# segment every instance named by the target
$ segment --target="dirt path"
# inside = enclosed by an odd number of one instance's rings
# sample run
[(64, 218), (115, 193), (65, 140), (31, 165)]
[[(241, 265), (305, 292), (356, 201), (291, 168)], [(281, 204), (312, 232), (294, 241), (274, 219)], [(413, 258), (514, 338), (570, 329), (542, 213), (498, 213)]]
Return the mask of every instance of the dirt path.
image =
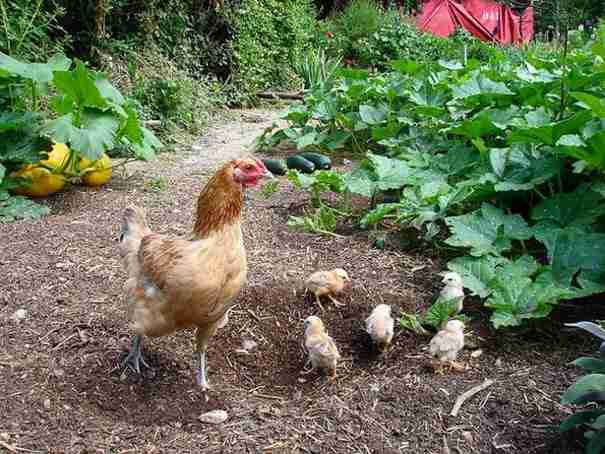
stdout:
[[(545, 333), (506, 337), (492, 334), (476, 304), (468, 304), (468, 313), (477, 320), (472, 328), (484, 338), (481, 356), (472, 360), (468, 349), (462, 358), (470, 367), (462, 374), (436, 376), (426, 369), (426, 339), (398, 332), (392, 350), (381, 359), (374, 356), (360, 325), (372, 306), (382, 301), (412, 311), (430, 304), (438, 284), (439, 260), (396, 250), (374, 250), (363, 231), (341, 238), (322, 238), (293, 231), (285, 226), (289, 214), (304, 202), (304, 197), (288, 187), (266, 199), (257, 191), (248, 191), (243, 227), (250, 264), (249, 286), (245, 289), (227, 327), (218, 333), (209, 350), (210, 381), (214, 388), (209, 402), (205, 402), (193, 382), (192, 335), (186, 332), (145, 344), (155, 372), (139, 380), (130, 376), (123, 380), (114, 369), (131, 338), (121, 290), (125, 275), (118, 258), (116, 240), (122, 210), (132, 202), (146, 207), (152, 227), (159, 232), (186, 234), (192, 223), (193, 202), (203, 183), (219, 163), (239, 155), (272, 120), (272, 112), (242, 111), (240, 119), (212, 129), (192, 150), (162, 155), (157, 162), (132, 165), (128, 179), (117, 175), (102, 191), (76, 188), (49, 201), (53, 214), (39, 221), (0, 226), (0, 451), (19, 448), (39, 452), (116, 453), (120, 452), (289, 453), (442, 453), (446, 443), (452, 453), (575, 453), (573, 446), (552, 445), (554, 426), (569, 412), (558, 404), (560, 393), (578, 374), (565, 364), (593, 345), (584, 337)], [(338, 379), (332, 384), (315, 375), (299, 376), (306, 360), (301, 345), (301, 320), (317, 310), (298, 290), (303, 276), (316, 268), (347, 267), (355, 282), (342, 298), (347, 307), (337, 310), (329, 304), (322, 316), (344, 355)], [(489, 376), (496, 384), (464, 405), (458, 417), (448, 416), (456, 397)], [(200, 423), (199, 414), (218, 408), (227, 410), (231, 418), (218, 427)], [(236, 352), (245, 338), (259, 343), (256, 351), (248, 356)], [(21, 321), (14, 315), (23, 308), (26, 312)]]

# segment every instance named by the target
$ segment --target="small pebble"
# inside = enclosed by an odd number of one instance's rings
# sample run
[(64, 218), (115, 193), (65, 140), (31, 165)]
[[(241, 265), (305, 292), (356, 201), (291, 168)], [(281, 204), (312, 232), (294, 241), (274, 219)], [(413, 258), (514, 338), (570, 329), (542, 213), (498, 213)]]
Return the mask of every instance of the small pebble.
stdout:
[(17, 309), (19, 310), (15, 311), (11, 317), (13, 320), (18, 322), (26, 318), (27, 316), (27, 310), (23, 309)]
[(223, 410), (214, 410), (200, 415), (198, 419), (203, 422), (210, 424), (219, 424), (227, 420), (229, 416), (227, 412)]
[(495, 362), (495, 366), (499, 368), (502, 367), (503, 363), (501, 359), (499, 357)]
[(45, 409), (49, 410), (51, 406), (51, 402), (50, 399), (45, 399), (43, 403)]
[(248, 352), (250, 352), (256, 349), (258, 345), (258, 343), (253, 340), (248, 339), (244, 339), (242, 342), (242, 348)]

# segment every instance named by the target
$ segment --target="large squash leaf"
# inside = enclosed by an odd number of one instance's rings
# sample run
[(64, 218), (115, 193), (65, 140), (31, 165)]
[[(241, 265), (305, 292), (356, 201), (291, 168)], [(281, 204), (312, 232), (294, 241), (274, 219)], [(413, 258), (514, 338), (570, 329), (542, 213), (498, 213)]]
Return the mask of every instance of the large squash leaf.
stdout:
[(49, 208), (43, 205), (38, 204), (23, 196), (11, 196), (7, 191), (0, 191), (0, 223), (4, 223), (13, 222), (19, 220), (24, 220), (35, 219), (45, 215), (50, 212)]
[(68, 114), (58, 118), (50, 122), (44, 127), (42, 131), (56, 142), (66, 143), (71, 148), (78, 152), (85, 157), (92, 160), (96, 160), (100, 158), (102, 154), (115, 145), (115, 137), (119, 127), (119, 122), (113, 114), (107, 113), (92, 109), (87, 109), (82, 115), (81, 121), (82, 125), (80, 128), (74, 125), (74, 114)]
[(472, 295), (476, 295), (482, 298), (486, 298), (492, 291), (488, 284), (496, 277), (496, 267), (506, 261), (503, 257), (484, 256), (476, 258), (466, 256), (451, 260), (447, 265), (448, 269), (457, 272), (462, 276), (465, 287), (470, 290)]
[(458, 247), (466, 247), (471, 248), (470, 254), (477, 257), (489, 254), (498, 255), (511, 248), (513, 239), (524, 240), (531, 238), (532, 234), (531, 230), (523, 218), (519, 215), (507, 215), (501, 210), (485, 202), (480, 210), (464, 215), (445, 218), (445, 221), (450, 228), (452, 235), (445, 242), (450, 245)]
[(593, 401), (605, 402), (605, 374), (590, 374), (582, 377), (569, 387), (563, 395), (560, 402), (565, 405), (570, 404), (574, 404), (578, 405)]

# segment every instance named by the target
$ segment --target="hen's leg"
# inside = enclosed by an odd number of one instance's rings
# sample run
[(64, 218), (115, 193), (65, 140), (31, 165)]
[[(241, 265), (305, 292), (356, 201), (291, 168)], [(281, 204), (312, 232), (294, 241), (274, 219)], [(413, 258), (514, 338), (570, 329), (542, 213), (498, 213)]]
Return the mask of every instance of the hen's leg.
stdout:
[(151, 369), (151, 368), (146, 361), (141, 351), (142, 337), (141, 335), (136, 335), (133, 340), (132, 347), (128, 355), (125, 359), (121, 364), (121, 368), (124, 369), (127, 367), (136, 372), (140, 374), (141, 372), (141, 365), (147, 368)]
[(218, 328), (219, 322), (197, 328), (196, 337), (196, 359), (198, 362), (198, 368), (196, 374), (196, 384), (201, 387), (203, 392), (205, 392), (210, 389), (207, 377), (207, 368), (206, 353), (209, 340), (214, 335)]

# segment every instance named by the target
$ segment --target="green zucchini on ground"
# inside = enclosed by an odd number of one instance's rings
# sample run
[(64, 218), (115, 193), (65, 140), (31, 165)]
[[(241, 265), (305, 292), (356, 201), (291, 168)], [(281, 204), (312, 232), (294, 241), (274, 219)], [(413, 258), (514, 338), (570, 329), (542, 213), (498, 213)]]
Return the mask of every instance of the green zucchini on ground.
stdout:
[(295, 155), (287, 157), (286, 163), (289, 169), (293, 169), (298, 170), (304, 173), (313, 173), (315, 169), (315, 165), (310, 161), (306, 159), (299, 155)]
[(262, 161), (265, 166), (272, 174), (279, 175), (285, 175), (287, 172), (287, 167), (282, 160), (272, 159), (262, 159)]
[(311, 162), (315, 165), (316, 169), (330, 169), (332, 166), (330, 157), (318, 153), (310, 152), (305, 152), (303, 153), (299, 153), (298, 156), (301, 156)]

